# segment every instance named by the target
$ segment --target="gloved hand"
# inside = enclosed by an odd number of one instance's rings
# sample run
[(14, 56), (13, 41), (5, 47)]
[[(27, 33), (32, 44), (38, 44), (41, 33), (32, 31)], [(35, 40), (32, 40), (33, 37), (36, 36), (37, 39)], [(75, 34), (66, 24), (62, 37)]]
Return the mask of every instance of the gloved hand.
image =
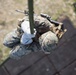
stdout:
[(24, 32), (21, 38), (21, 44), (27, 45), (28, 44), (32, 43), (33, 40), (31, 39), (35, 37), (36, 31), (36, 29), (34, 33), (35, 34), (31, 34), (30, 28), (29, 21), (24, 21), (23, 23), (22, 21), (21, 28)]

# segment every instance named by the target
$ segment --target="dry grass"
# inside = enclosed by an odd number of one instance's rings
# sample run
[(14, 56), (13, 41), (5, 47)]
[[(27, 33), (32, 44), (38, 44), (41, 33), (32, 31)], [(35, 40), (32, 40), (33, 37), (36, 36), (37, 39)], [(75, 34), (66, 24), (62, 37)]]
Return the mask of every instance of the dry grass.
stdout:
[[(0, 43), (1, 41), (0, 46), (0, 61), (3, 61), (8, 55), (9, 49), (4, 46), (3, 47), (2, 41), (3, 43), (3, 39), (8, 32), (13, 31), (11, 30), (17, 27), (17, 19), (20, 18), (21, 18), (25, 15), (16, 12), (15, 10), (18, 9), (24, 10), (27, 9), (27, 0), (4, 0), (6, 1), (0, 0), (0, 35), (1, 33), (0, 38)], [(53, 19), (57, 19), (61, 14), (65, 14), (66, 15), (70, 18), (74, 25), (75, 26), (76, 26), (75, 22), (76, 18), (76, 16), (73, 10), (73, 7), (72, 5), (75, 1), (76, 3), (76, 0), (34, 0), (34, 10), (36, 14), (44, 13), (49, 14), (52, 18)]]

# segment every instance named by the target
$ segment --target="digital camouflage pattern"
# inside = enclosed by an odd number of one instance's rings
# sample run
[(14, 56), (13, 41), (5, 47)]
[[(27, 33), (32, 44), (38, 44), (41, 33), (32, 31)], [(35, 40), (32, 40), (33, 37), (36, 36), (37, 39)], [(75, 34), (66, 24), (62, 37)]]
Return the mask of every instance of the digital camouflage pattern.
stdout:
[(61, 29), (62, 27), (61, 23), (59, 26), (54, 26), (56, 25), (52, 24), (46, 19), (40, 16), (35, 16), (34, 19), (35, 28), (37, 32), (35, 36), (35, 38), (33, 38), (33, 42), (31, 44), (27, 45), (23, 45), (20, 43), (21, 37), (23, 33), (20, 27), (21, 27), (21, 23), (25, 20), (29, 20), (25, 18), (24, 18), (19, 21), (18, 28), (6, 35), (6, 36), (3, 43), (4, 45), (10, 48), (12, 48), (9, 55), (10, 55), (11, 58), (15, 59), (19, 59), (23, 56), (28, 54), (32, 52), (43, 51), (46, 53), (49, 53), (57, 47), (57, 44), (60, 38), (61, 38), (65, 31)]
[(49, 28), (51, 25), (51, 23), (46, 19), (40, 16), (39, 16), (37, 17), (36, 17), (34, 21), (35, 23), (35, 28), (38, 33), (42, 34), (50, 30)]
[(4, 39), (3, 44), (8, 47), (11, 48), (12, 48), (18, 44), (19, 42), (20, 44), (20, 37), (18, 35), (20, 34), (17, 33), (17, 29), (13, 30), (12, 32), (8, 33)]
[(14, 30), (8, 34), (6, 36), (4, 39), (4, 40), (3, 44), (8, 47), (12, 49), (11, 50), (9, 54), (10, 58), (16, 59), (20, 59), (21, 57), (30, 53), (31, 52), (36, 52), (41, 50), (41, 47), (39, 43), (33, 42), (32, 43), (28, 45), (24, 45), (20, 44), (20, 37), (18, 33), (17, 34), (17, 29)]
[(36, 52), (41, 50), (41, 48), (39, 44), (35, 42), (32, 43), (28, 45), (25, 45), (19, 44), (13, 48), (12, 49), (10, 52), (10, 57), (17, 60), (24, 56), (25, 55), (30, 54), (32, 52)]
[(43, 34), (39, 37), (39, 42), (43, 51), (46, 53), (49, 53), (57, 47), (58, 40), (58, 36), (57, 38), (56, 34), (52, 33), (54, 32), (49, 31)]

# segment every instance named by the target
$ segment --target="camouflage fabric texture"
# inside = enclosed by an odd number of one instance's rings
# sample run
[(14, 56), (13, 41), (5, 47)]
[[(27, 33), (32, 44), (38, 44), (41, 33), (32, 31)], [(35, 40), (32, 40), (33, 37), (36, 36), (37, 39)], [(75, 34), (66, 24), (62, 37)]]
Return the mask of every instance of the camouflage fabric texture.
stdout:
[(20, 38), (17, 32), (17, 29), (14, 30), (8, 34), (6, 36), (4, 39), (3, 44), (8, 47), (12, 49), (11, 50), (9, 54), (10, 58), (16, 59), (17, 60), (21, 58), (23, 56), (28, 54), (32, 52), (36, 52), (41, 50), (40, 44), (35, 42), (32, 42), (32, 43), (28, 45), (24, 45), (20, 44)]
[(11, 54), (9, 56), (14, 59), (18, 60), (19, 59), (25, 55), (30, 54), (32, 52), (36, 52), (41, 50), (41, 48), (39, 44), (35, 42), (32, 43), (28, 45), (25, 45), (19, 44), (13, 48), (12, 49), (9, 54)]
[(58, 36), (57, 38), (56, 34), (52, 33), (54, 32), (49, 31), (43, 34), (39, 37), (39, 42), (43, 51), (46, 53), (49, 53), (57, 47), (58, 40)]
[(17, 33), (17, 29), (14, 29), (12, 32), (8, 33), (4, 39), (3, 44), (8, 47), (11, 48), (12, 48), (17, 45), (20, 41), (20, 38)]
[(50, 28), (49, 28), (51, 25), (51, 23), (46, 19), (40, 16), (39, 16), (35, 18), (34, 22), (35, 24), (35, 28), (38, 33), (42, 34), (50, 30)]
[(57, 47), (58, 39), (57, 35), (51, 31), (50, 32), (50, 28), (49, 28), (51, 25), (51, 23), (48, 23), (50, 22), (45, 19), (40, 17), (37, 17), (34, 22), (35, 22), (35, 28), (37, 31), (37, 32), (39, 35), (37, 39), (38, 39), (38, 42), (34, 41), (32, 43), (28, 45), (22, 45), (20, 42), (21, 34), (19, 34), (17, 29), (13, 31), (6, 35), (6, 38), (5, 36), (3, 44), (8, 47), (11, 48), (12, 48), (9, 54), (10, 58), (16, 59), (20, 59), (22, 56), (32, 53), (30, 52), (44, 51), (45, 53), (49, 53)]

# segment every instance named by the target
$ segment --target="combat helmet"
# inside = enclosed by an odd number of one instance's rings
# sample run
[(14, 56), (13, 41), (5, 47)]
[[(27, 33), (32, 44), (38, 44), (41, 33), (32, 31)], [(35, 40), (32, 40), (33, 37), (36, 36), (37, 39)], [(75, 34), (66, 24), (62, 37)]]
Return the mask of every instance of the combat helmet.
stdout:
[(36, 31), (41, 34), (42, 34), (50, 30), (50, 28), (49, 28), (51, 24), (48, 20), (40, 16), (36, 16), (35, 18), (34, 16), (34, 22)]
[(43, 51), (46, 53), (49, 53), (57, 47), (58, 40), (58, 36), (57, 38), (56, 34), (52, 33), (54, 32), (49, 31), (45, 33), (39, 37), (39, 42)]

